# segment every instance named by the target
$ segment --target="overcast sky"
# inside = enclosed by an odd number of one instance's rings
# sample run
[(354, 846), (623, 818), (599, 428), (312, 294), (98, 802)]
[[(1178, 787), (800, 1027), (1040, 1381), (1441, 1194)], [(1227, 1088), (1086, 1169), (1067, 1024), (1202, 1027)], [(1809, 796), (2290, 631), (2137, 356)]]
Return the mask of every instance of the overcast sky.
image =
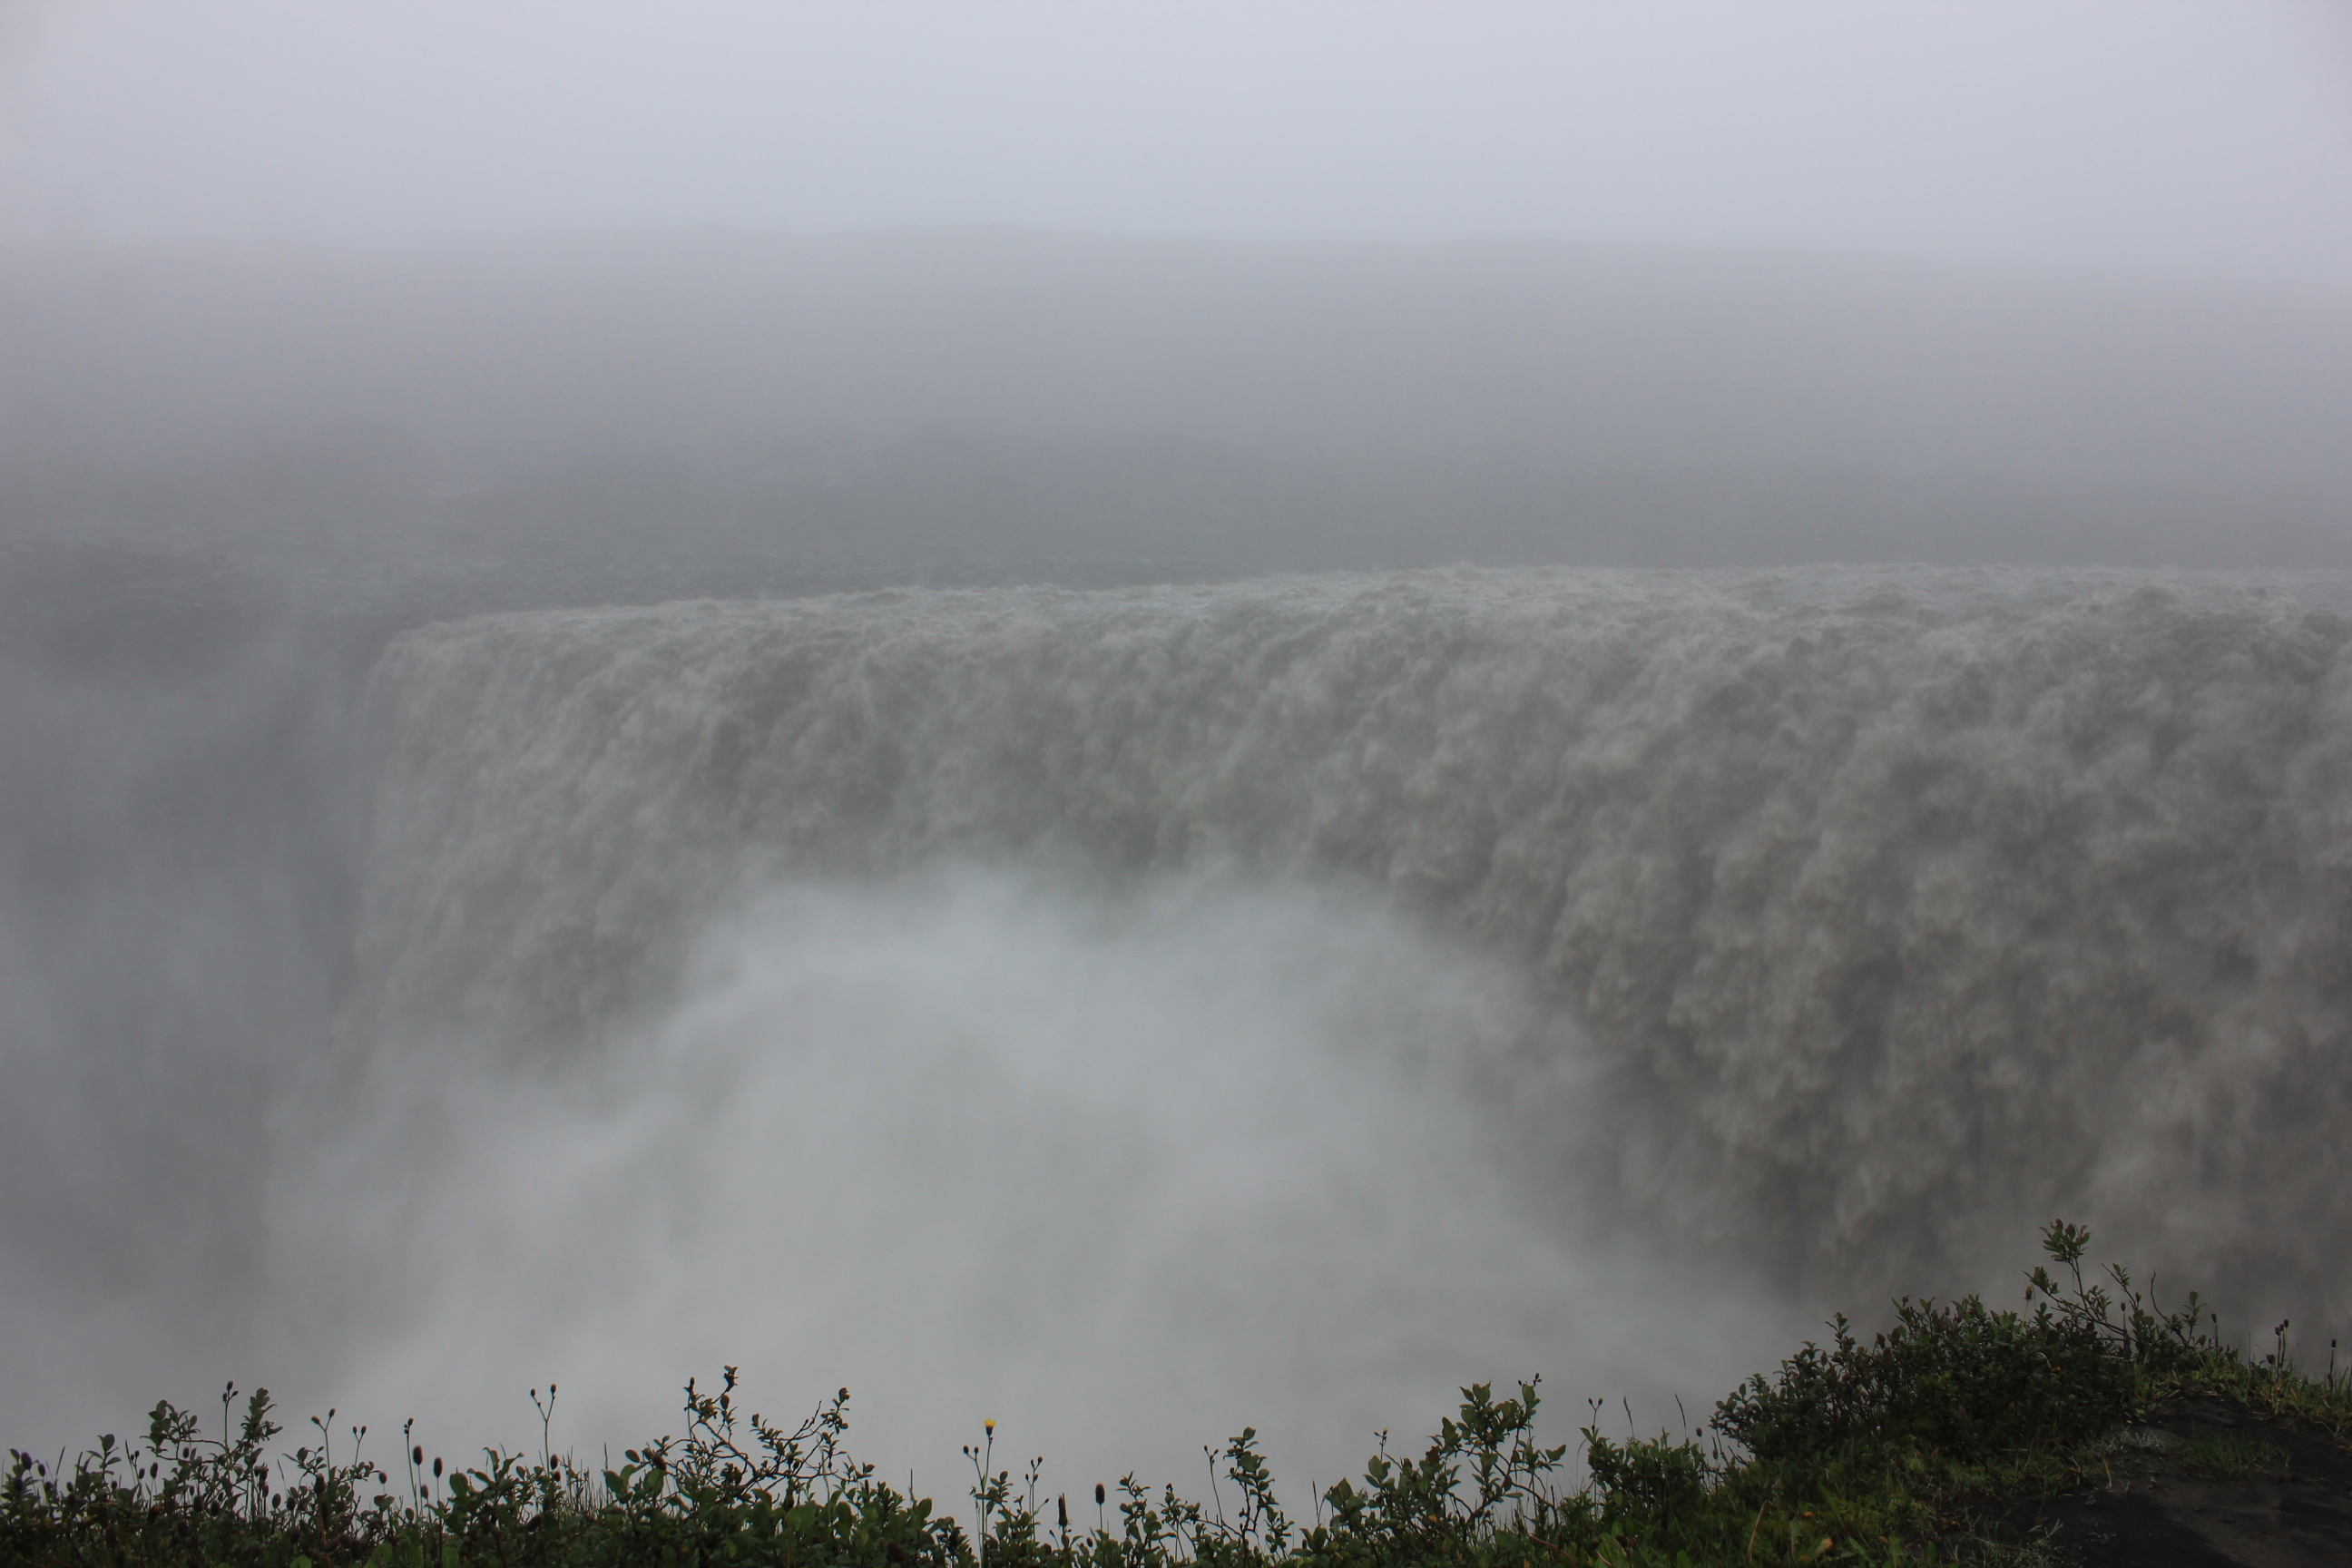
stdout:
[(2111, 268), (2352, 285), (2352, 5), (2229, 3), (1618, 5), (1114, 4), (614, 5), (611, 4), (0, 4), (0, 224), (14, 237), (420, 241), (600, 229), (708, 226), (803, 233), (971, 223), (1221, 238), (1425, 240), (1523, 237), (1853, 250), (2039, 268)]

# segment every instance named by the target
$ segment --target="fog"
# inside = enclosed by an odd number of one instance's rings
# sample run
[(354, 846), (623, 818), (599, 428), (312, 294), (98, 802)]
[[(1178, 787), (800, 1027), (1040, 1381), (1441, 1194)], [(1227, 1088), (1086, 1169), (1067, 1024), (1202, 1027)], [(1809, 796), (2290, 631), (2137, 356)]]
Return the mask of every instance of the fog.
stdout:
[(1444, 242), (1526, 238), (1879, 254), (2030, 270), (2131, 272), (2342, 286), (2352, 268), (2352, 218), (2337, 196), (2352, 174), (2352, 26), (2325, 0), (2219, 6), (2169, 0), (2043, 7), (2023, 0), (1885, 6), (1856, 0), (1738, 9), (1687, 0), (1630, 7), (1500, 0), (1471, 10), (1394, 2), (1096, 7), (1056, 0), (866, 8), (708, 3), (648, 9), (629, 0), (309, 6), (248, 0), (205, 8), (119, 3), (13, 6), (0, 37), (0, 230), (21, 237), (394, 244), (705, 226), (811, 234), (961, 225), (1227, 240)]
[(2352, 298), (2316, 290), (2001, 276), (1919, 263), (1531, 245), (1434, 247), (1183, 244), (947, 231), (821, 241), (709, 236), (494, 244), (396, 258), (357, 253), (18, 252), (3, 283), (8, 533), (266, 551), (279, 564), (438, 566), (539, 550), (743, 556), (824, 566), (1099, 557), (1195, 571), (1483, 561), (1658, 565), (1862, 560), (2210, 565), (2342, 565), (2352, 487)]
[(1132, 1469), (1190, 1485), (1201, 1445), (1258, 1426), (1294, 1500), (1477, 1382), (1544, 1374), (1561, 1439), (1589, 1397), (1630, 1398), (1646, 1428), (1694, 1415), (1839, 1307), (1868, 1321), (1891, 1292), (2015, 1291), (2037, 1226), (2059, 1213), (2245, 1324), (2343, 1327), (2352, 668), (2352, 53), (2329, 14), (2291, 7), (1811, 8), (1787, 13), (1307, 7), (1122, 11), (779, 12), (391, 8), (20, 8), (0, 30), (0, 1406), (10, 1443), (50, 1450), (237, 1380), (462, 1453), (535, 1440), (526, 1388), (562, 1384), (558, 1447), (635, 1444), (673, 1420), (676, 1385), (735, 1363), (771, 1415), (851, 1386), (856, 1451), (943, 1493), (982, 1418), (1067, 1490)]

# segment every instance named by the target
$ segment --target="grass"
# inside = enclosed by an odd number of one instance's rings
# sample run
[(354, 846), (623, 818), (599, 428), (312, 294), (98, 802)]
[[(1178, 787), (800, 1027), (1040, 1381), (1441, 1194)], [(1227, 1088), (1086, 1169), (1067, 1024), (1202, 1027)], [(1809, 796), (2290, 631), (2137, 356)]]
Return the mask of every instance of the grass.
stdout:
[(2179, 1454), (2186, 1473), (2208, 1479), (2239, 1479), (2260, 1476), (2285, 1479), (2289, 1471), (2288, 1456), (2284, 1447), (2263, 1439), (2220, 1430), (2206, 1430), (2188, 1437)]
[[(869, 1564), (883, 1568), (1373, 1568), (1418, 1563), (1490, 1568), (1695, 1568), (1706, 1564), (2035, 1563), (2049, 1560), (2045, 1542), (1990, 1540), (1979, 1522), (1997, 1500), (2061, 1493), (2084, 1484), (2156, 1404), (2197, 1393), (2343, 1435), (2352, 1424), (2352, 1379), (2305, 1374), (2278, 1345), (2258, 1360), (2222, 1344), (2197, 1296), (2169, 1313), (2150, 1305), (2122, 1268), (2085, 1281), (2086, 1231), (2055, 1222), (2042, 1238), (2047, 1260), (2029, 1273), (2030, 1312), (1991, 1310), (1979, 1300), (1897, 1301), (1895, 1325), (1864, 1344), (1841, 1315), (1827, 1344), (1811, 1344), (1729, 1394), (1695, 1430), (1620, 1441), (1602, 1433), (1599, 1405), (1579, 1436), (1583, 1482), (1568, 1484), (1570, 1446), (1536, 1443), (1537, 1382), (1500, 1399), (1480, 1384), (1419, 1450), (1381, 1450), (1298, 1518), (1284, 1509), (1252, 1429), (1211, 1450), (1213, 1490), (1206, 1503), (1128, 1478), (1095, 1491), (1098, 1525), (1074, 1532), (1066, 1498), (1040, 1500), (1035, 1464), (1020, 1479), (992, 1468), (992, 1435), (970, 1450), (980, 1539), (848, 1456), (846, 1389), (790, 1429), (740, 1408), (732, 1367), (715, 1394), (687, 1385), (683, 1436), (656, 1438), (592, 1473), (544, 1443), (556, 1390), (540, 1404), (543, 1440), (538, 1459), (490, 1448), (475, 1468), (449, 1468), (404, 1437), (395, 1469), (360, 1456), (366, 1428), (350, 1426), (339, 1458), (332, 1411), (289, 1454), (267, 1393), (224, 1393), (217, 1436), (190, 1414), (158, 1404), (142, 1445), (106, 1436), (68, 1466), (14, 1453), (0, 1495), (0, 1564), (237, 1563), (260, 1568), (457, 1568), (461, 1564)], [(2222, 1479), (2284, 1473), (2284, 1451), (2262, 1439), (2211, 1430), (2179, 1449), (2185, 1468)]]

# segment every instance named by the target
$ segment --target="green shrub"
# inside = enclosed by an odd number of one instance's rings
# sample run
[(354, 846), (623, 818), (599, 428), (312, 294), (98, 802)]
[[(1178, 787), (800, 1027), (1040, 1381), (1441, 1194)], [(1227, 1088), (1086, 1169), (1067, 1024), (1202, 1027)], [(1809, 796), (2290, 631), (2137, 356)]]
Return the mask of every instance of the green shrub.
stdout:
[(1762, 1460), (1815, 1462), (1858, 1447), (1917, 1449), (1970, 1464), (2044, 1446), (2066, 1446), (2103, 1432), (2135, 1413), (2142, 1374), (2168, 1372), (2212, 1347), (2198, 1334), (2199, 1297), (2170, 1315), (2153, 1310), (2120, 1267), (2109, 1269), (2121, 1298), (2083, 1281), (2080, 1266), (2089, 1233), (2057, 1220), (2043, 1233), (2042, 1248), (2072, 1278), (2066, 1289), (2041, 1264), (2029, 1274), (2028, 1300), (2042, 1298), (2031, 1314), (1990, 1309), (1975, 1295), (1952, 1302), (1899, 1300), (1895, 1326), (1863, 1347), (1842, 1314), (1833, 1319), (1831, 1349), (1810, 1343), (1782, 1364), (1776, 1380), (1758, 1374), (1717, 1406), (1717, 1427)]
[[(2200, 1301), (2168, 1315), (2151, 1309), (2120, 1268), (2087, 1285), (2080, 1270), (2088, 1234), (2057, 1222), (2042, 1237), (2048, 1262), (2029, 1273), (2031, 1313), (1990, 1310), (1979, 1299), (1896, 1302), (1895, 1324), (1864, 1346), (1841, 1315), (1828, 1348), (1811, 1344), (1720, 1402), (1708, 1449), (1688, 1437), (1613, 1440), (1582, 1427), (1587, 1483), (1570, 1491), (1557, 1484), (1568, 1448), (1536, 1442), (1537, 1382), (1501, 1400), (1475, 1384), (1417, 1456), (1391, 1453), (1386, 1433), (1360, 1477), (1328, 1489), (1309, 1523), (1286, 1514), (1251, 1429), (1213, 1450), (1209, 1503), (1121, 1479), (1116, 1525), (1074, 1533), (1065, 1500), (1039, 1499), (1040, 1460), (1020, 1485), (992, 1466), (992, 1436), (973, 1450), (976, 1538), (922, 1500), (896, 1492), (845, 1453), (846, 1390), (790, 1430), (739, 1409), (732, 1367), (715, 1394), (687, 1384), (684, 1434), (625, 1450), (623, 1463), (591, 1475), (543, 1444), (537, 1461), (491, 1449), (471, 1468), (427, 1461), (404, 1428), (400, 1481), (360, 1451), (367, 1430), (352, 1426), (341, 1455), (331, 1410), (311, 1442), (280, 1454), (266, 1391), (234, 1421), (235, 1388), (224, 1394), (217, 1437), (166, 1403), (153, 1411), (144, 1447), (107, 1436), (67, 1468), (16, 1453), (0, 1489), (0, 1568), (234, 1563), (256, 1568), (604, 1568), (635, 1563), (863, 1568), (1665, 1568), (1763, 1562), (1895, 1564), (1930, 1561), (1975, 1499), (2079, 1482), (2084, 1451), (2071, 1448), (2185, 1384), (2342, 1430), (2352, 1422), (2352, 1392), (2294, 1371), (2281, 1323), (2275, 1354), (2245, 1359), (2199, 1331)], [(2217, 1437), (2192, 1458), (2210, 1473), (2270, 1472), (2284, 1463), (2274, 1446)]]
[(1675, 1534), (1679, 1521), (1685, 1524), (1700, 1513), (1714, 1479), (1713, 1468), (1705, 1453), (1692, 1441), (1671, 1442), (1664, 1436), (1647, 1441), (1631, 1437), (1621, 1447), (1589, 1426), (1584, 1429), (1591, 1495), (1600, 1525), (1633, 1532)]
[(1776, 1382), (1759, 1375), (1717, 1405), (1717, 1426), (1764, 1460), (1816, 1460), (1857, 1445), (1911, 1447), (1973, 1461), (2039, 1444), (2074, 1442), (2114, 1426), (2133, 1409), (2134, 1381), (2129, 1364), (2109, 1354), (2095, 1335), (2043, 1310), (2029, 1317), (1989, 1309), (1975, 1296), (1947, 1305), (1931, 1300), (1897, 1302), (1895, 1326), (1862, 1347), (1843, 1315), (1834, 1320), (1832, 1349), (1809, 1344), (1783, 1363)]

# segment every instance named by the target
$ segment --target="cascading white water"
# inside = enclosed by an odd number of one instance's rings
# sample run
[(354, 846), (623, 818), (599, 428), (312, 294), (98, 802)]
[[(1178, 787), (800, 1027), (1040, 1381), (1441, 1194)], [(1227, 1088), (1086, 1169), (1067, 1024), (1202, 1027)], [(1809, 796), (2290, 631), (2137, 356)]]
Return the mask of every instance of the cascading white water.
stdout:
[(2112, 1253), (2201, 1281), (2230, 1278), (2332, 1314), (2352, 1300), (2335, 1247), (2352, 1215), (2340, 1130), (2352, 1098), (2352, 633), (2332, 611), (2217, 578), (1922, 572), (1643, 574), (1456, 570), (1114, 592), (946, 591), (497, 616), (410, 633), (383, 660), (373, 699), (385, 750), (349, 1038), (367, 1050), (428, 1037), (549, 1048), (674, 1016), (696, 940), (764, 888), (889, 878), (955, 858), (1106, 884), (1216, 870), (1251, 884), (1350, 889), (1489, 956), (1573, 1015), (1619, 1108), (1607, 1120), (1524, 1113), (1510, 1121), (1528, 1168), (1576, 1167), (1586, 1203), (1597, 1136), (1624, 1211), (1688, 1242), (1729, 1244), (1841, 1303), (1998, 1276), (2053, 1212), (2090, 1221)]

